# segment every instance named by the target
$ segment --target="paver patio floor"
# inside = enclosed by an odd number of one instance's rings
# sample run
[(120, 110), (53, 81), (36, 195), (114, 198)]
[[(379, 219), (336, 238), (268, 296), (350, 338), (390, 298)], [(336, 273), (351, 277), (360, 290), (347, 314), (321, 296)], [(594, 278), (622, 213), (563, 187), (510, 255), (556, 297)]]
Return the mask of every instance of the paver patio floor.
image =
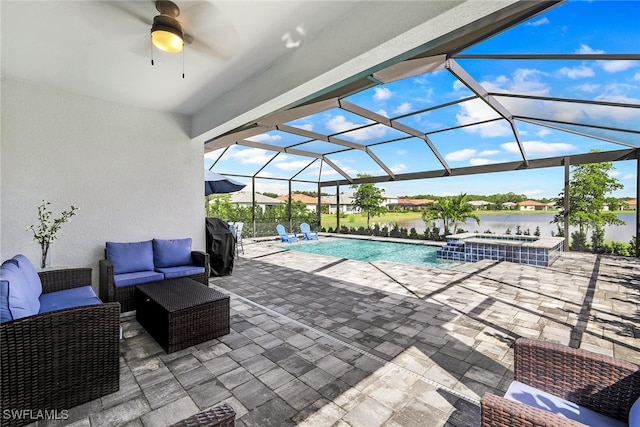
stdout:
[(121, 391), (70, 410), (70, 421), (79, 426), (164, 426), (225, 401), (237, 411), (237, 426), (474, 426), (479, 424), (479, 398), (486, 392), (503, 393), (512, 379), (513, 341), (521, 335), (587, 349), (636, 362), (640, 360), (640, 259), (566, 253), (549, 268), (483, 261), (447, 271), (387, 262), (365, 263), (285, 250), (279, 243), (253, 243), (245, 239), (245, 255), (236, 261), (233, 275), (211, 279), (209, 285), (231, 295), (231, 334), (169, 355), (137, 323), (133, 314), (123, 314), (124, 338), (121, 342)]

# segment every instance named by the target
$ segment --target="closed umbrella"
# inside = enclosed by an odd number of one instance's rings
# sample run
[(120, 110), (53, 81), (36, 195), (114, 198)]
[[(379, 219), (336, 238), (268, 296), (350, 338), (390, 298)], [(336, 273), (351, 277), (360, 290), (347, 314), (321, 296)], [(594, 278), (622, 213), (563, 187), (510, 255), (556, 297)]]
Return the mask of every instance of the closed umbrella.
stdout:
[(236, 192), (244, 188), (246, 184), (241, 183), (232, 179), (211, 171), (205, 169), (204, 181), (205, 179), (205, 196), (212, 194), (220, 194)]

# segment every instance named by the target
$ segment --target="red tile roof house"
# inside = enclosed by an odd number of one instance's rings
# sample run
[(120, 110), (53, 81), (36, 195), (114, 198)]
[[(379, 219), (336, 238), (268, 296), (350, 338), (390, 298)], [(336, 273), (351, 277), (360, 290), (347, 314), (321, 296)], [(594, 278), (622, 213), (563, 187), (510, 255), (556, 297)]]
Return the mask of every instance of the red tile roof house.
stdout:
[[(318, 202), (317, 198), (309, 196), (304, 194), (295, 193), (291, 195), (292, 201), (299, 201), (304, 203), (309, 211), (313, 212), (317, 212), (317, 206)], [(282, 195), (277, 197), (277, 199), (282, 201), (287, 202), (288, 198), (288, 195)], [(321, 203), (323, 205), (329, 205), (329, 202), (322, 200)]]
[(632, 199), (634, 200), (629, 200), (626, 202), (629, 208), (629, 209), (636, 210), (637, 210), (637, 199)]
[(531, 200), (527, 200), (522, 202), (518, 203), (519, 209), (522, 210), (546, 210), (549, 208), (546, 204), (539, 202)]

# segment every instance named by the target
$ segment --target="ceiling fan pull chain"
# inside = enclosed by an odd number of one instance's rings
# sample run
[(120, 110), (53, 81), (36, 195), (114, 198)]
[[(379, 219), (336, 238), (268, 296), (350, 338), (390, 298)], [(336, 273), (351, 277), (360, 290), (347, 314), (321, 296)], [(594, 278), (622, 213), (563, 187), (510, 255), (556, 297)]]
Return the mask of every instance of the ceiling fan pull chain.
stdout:
[(151, 63), (152, 67), (154, 65), (153, 50), (153, 45), (151, 37), (150, 40), (150, 45), (151, 59)]
[(185, 65), (183, 64), (185, 64), (184, 57), (185, 54), (184, 53), (185, 50), (183, 48), (182, 53), (182, 57), (183, 55), (182, 62), (182, 66), (183, 70), (182, 71), (182, 77), (184, 80), (185, 76), (184, 69)]

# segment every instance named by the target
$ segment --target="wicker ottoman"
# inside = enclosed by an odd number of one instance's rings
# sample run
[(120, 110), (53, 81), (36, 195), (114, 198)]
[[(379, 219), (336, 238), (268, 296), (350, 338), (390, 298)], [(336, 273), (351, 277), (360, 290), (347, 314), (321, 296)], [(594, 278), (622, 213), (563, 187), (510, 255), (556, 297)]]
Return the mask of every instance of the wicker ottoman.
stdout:
[(170, 353), (225, 335), (230, 332), (229, 319), (230, 314), (229, 301), (229, 296), (207, 287), (197, 281), (187, 278), (178, 278), (136, 286), (136, 319), (165, 350)]

